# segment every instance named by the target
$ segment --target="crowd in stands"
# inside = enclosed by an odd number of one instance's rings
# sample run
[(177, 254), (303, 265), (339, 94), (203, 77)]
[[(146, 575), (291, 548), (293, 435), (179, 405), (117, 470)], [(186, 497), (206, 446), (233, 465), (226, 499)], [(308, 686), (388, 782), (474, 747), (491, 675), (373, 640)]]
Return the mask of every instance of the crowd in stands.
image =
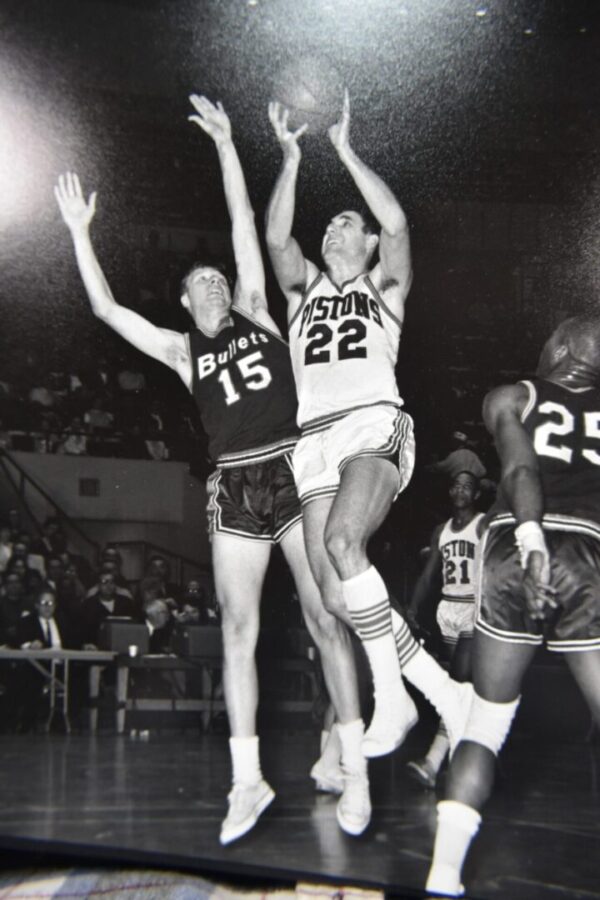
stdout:
[[(97, 566), (69, 549), (66, 534), (58, 518), (51, 517), (46, 520), (39, 535), (34, 537), (23, 525), (18, 509), (8, 510), (0, 526), (0, 647), (14, 650), (31, 648), (98, 649), (102, 643), (102, 625), (108, 617), (125, 617), (147, 626), (150, 653), (170, 653), (173, 634), (177, 625), (198, 624), (205, 625), (218, 624), (218, 611), (214, 596), (200, 579), (194, 578), (182, 585), (171, 581), (169, 562), (165, 556), (156, 553), (148, 559), (143, 576), (137, 583), (129, 583), (122, 573), (122, 558), (118, 547), (108, 544), (101, 549)], [(36, 716), (43, 701), (44, 681), (32, 667), (4, 660), (0, 668), (0, 702), (2, 713), (0, 728), (7, 730), (28, 730), (35, 726)]]
[(168, 379), (156, 379), (155, 371), (136, 359), (124, 357), (111, 360), (106, 357), (95, 358), (93, 366), (79, 367), (78, 371), (49, 371), (31, 353), (22, 367), (0, 382), (0, 449), (75, 456), (83, 455), (154, 460), (191, 460), (205, 457), (203, 434), (192, 403), (186, 401), (186, 391), (178, 391), (178, 403), (173, 404), (170, 393), (175, 387)]

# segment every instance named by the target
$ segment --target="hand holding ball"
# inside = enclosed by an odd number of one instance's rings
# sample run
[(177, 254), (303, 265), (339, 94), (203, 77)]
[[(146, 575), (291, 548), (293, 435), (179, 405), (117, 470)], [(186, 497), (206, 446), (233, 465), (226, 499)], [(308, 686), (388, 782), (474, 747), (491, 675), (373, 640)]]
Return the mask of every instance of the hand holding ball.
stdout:
[(319, 134), (326, 131), (339, 120), (343, 99), (343, 83), (339, 72), (326, 58), (315, 55), (306, 55), (298, 58), (280, 69), (274, 79), (272, 96), (275, 101), (288, 110), (287, 128), (293, 132), (303, 125), (307, 124), (309, 134)]

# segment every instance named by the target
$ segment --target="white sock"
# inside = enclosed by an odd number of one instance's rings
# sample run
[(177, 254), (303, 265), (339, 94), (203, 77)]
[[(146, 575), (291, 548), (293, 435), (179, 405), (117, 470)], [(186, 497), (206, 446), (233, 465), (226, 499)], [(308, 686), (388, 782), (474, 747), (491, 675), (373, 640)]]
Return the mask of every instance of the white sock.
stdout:
[(339, 766), (341, 755), (341, 744), (338, 731), (339, 725), (335, 722), (330, 732), (326, 731), (322, 731), (321, 736), (321, 753), (319, 762), (323, 764), (326, 768), (333, 768)]
[(401, 615), (392, 607), (390, 609), (392, 628), (394, 636), (401, 668), (403, 671), (405, 666), (420, 649), (420, 645), (415, 639), (407, 623)]
[(437, 775), (448, 752), (450, 746), (447, 731), (443, 723), (441, 721), (438, 730), (426, 755), (426, 759)]
[(404, 667), (402, 671), (405, 678), (419, 690), (430, 702), (439, 713), (443, 715), (446, 693), (454, 683), (445, 669), (428, 653), (420, 646), (418, 651)]
[(229, 744), (233, 769), (233, 783), (249, 785), (258, 783), (262, 778), (259, 756), (259, 739), (257, 735), (250, 737), (230, 737)]
[(396, 647), (391, 625), (390, 606), (387, 589), (383, 580), (375, 568), (371, 566), (366, 571), (350, 579), (341, 581), (344, 600), (358, 635), (365, 649), (372, 672), (375, 692), (379, 697), (386, 697), (391, 694), (398, 704), (398, 692), (404, 692)]
[(367, 769), (367, 763), (362, 751), (361, 746), (364, 733), (364, 724), (361, 718), (352, 722), (345, 724), (337, 724), (337, 732), (340, 740), (341, 748), (341, 761), (344, 768), (348, 772), (366, 775)]
[(432, 861), (426, 887), (427, 892), (444, 894), (452, 896), (460, 896), (464, 890), (461, 884), (461, 871), (465, 857), (471, 843), (479, 828), (481, 817), (476, 810), (462, 803), (450, 800), (437, 803), (438, 822)]

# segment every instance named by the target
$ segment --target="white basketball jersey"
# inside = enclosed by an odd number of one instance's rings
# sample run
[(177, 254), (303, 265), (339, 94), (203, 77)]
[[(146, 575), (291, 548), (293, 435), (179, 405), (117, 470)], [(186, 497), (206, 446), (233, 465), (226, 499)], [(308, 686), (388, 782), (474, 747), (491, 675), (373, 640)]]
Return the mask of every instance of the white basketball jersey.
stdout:
[(306, 432), (324, 427), (355, 409), (381, 403), (402, 405), (395, 378), (395, 370), (402, 324), (388, 309), (367, 274), (362, 274), (338, 288), (325, 273), (320, 273), (309, 287), (289, 326), (289, 343), (299, 402), (298, 425)]
[(459, 531), (454, 531), (451, 526), (451, 519), (446, 522), (440, 534), (439, 541), (439, 547), (443, 562), (443, 598), (455, 601), (473, 602), (475, 597), (474, 572), (475, 551), (479, 540), (477, 533), (477, 526), (484, 513), (478, 513), (465, 528)]

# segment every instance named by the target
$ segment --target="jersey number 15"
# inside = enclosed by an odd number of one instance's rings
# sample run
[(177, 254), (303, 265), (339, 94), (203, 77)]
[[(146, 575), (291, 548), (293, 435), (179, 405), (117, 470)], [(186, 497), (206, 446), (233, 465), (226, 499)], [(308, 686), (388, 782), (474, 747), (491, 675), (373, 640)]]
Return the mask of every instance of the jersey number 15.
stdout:
[[(262, 353), (257, 351), (236, 361), (236, 365), (243, 379), (244, 385), (247, 389), (254, 391), (265, 389), (271, 382), (273, 378), (268, 368), (259, 361), (263, 359)], [(218, 379), (224, 389), (226, 405), (231, 405), (240, 400), (241, 395), (235, 388), (229, 366), (220, 372)]]

